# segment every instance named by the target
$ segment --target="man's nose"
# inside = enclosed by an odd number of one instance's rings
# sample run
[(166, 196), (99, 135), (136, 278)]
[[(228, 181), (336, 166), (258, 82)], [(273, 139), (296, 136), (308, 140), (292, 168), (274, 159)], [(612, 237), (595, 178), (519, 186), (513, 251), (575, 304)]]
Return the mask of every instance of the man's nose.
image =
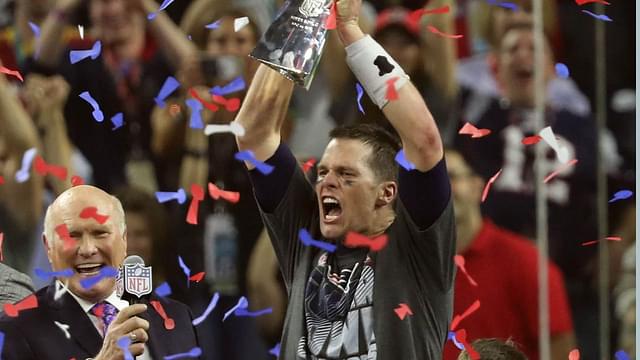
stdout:
[(325, 176), (322, 182), (325, 186), (330, 187), (334, 187), (334, 188), (338, 186), (338, 179), (334, 172), (333, 171), (329, 171)]
[(82, 236), (82, 237), (79, 241), (78, 254), (81, 256), (86, 257), (90, 257), (97, 253), (98, 248), (97, 250), (95, 239), (93, 239), (90, 235), (86, 234)]

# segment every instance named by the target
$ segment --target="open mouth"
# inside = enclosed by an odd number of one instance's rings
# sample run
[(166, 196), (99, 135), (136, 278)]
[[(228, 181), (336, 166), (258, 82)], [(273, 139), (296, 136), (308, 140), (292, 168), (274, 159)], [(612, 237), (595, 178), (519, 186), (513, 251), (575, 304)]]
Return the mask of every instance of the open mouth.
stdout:
[(342, 213), (342, 209), (340, 203), (336, 198), (328, 196), (324, 196), (326, 197), (322, 197), (323, 218), (325, 222), (332, 222), (339, 218)]
[(78, 265), (74, 268), (76, 272), (84, 276), (96, 276), (105, 265), (100, 263), (88, 263), (86, 264), (82, 264)]
[(520, 69), (515, 71), (515, 77), (520, 80), (529, 80), (533, 78), (533, 72), (532, 70), (524, 69)]

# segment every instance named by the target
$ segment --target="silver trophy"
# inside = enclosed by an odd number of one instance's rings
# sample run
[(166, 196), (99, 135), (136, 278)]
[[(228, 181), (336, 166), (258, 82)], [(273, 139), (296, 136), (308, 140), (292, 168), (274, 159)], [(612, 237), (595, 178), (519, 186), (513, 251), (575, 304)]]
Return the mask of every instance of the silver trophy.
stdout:
[(283, 75), (308, 90), (311, 84), (325, 45), (327, 32), (325, 25), (330, 13), (330, 8), (333, 0), (288, 0), (279, 11), (274, 21), (269, 27), (250, 56), (267, 65), (277, 70)]

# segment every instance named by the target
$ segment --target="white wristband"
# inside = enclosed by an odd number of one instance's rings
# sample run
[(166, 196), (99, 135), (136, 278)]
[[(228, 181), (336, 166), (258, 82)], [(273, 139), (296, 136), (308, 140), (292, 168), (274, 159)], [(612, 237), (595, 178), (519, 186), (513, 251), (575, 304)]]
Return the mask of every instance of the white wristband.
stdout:
[(387, 84), (390, 79), (397, 78), (395, 85), (397, 91), (409, 81), (409, 77), (395, 60), (388, 54), (385, 49), (367, 34), (365, 37), (353, 43), (346, 47), (347, 59), (347, 63), (373, 102), (381, 109), (390, 101), (387, 98)]

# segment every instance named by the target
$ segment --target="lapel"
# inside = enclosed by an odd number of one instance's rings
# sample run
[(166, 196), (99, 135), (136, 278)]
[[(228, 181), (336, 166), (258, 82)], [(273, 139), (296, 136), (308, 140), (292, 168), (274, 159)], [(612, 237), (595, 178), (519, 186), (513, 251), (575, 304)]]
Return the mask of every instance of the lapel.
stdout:
[(55, 302), (54, 295), (56, 290), (55, 281), (48, 286), (46, 301), (52, 310), (52, 314), (55, 319), (60, 322), (69, 325), (69, 331), (71, 335), (71, 339), (84, 349), (87, 353), (95, 355), (101, 350), (103, 339), (93, 324), (88, 316), (73, 297), (67, 291)]

